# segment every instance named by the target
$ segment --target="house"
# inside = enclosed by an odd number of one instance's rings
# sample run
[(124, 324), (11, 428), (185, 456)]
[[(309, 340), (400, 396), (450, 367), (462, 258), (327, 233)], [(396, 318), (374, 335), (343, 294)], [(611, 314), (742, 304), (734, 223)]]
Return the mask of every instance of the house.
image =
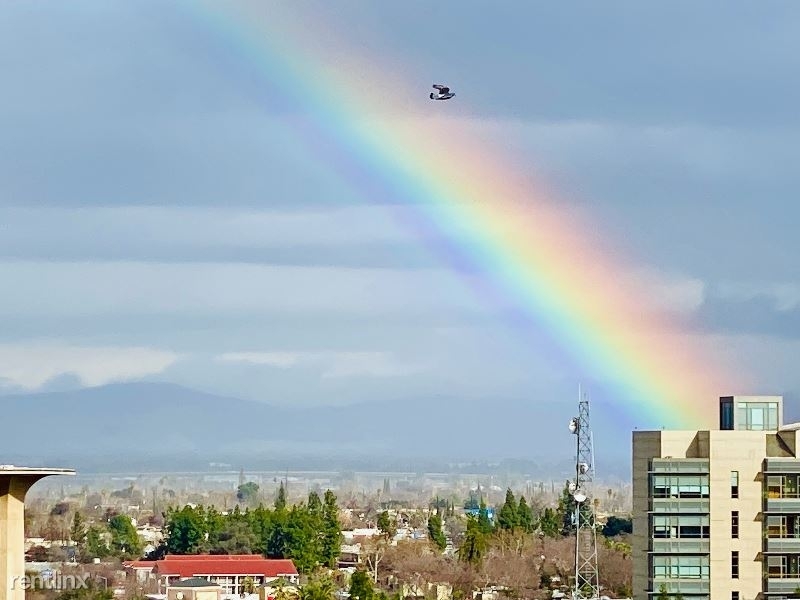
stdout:
[(200, 578), (189, 578), (175, 582), (167, 587), (166, 600), (220, 600), (222, 592), (221, 586), (210, 582), (206, 579)]
[[(288, 559), (266, 559), (259, 555), (168, 555), (163, 559), (152, 563), (152, 576), (169, 586), (174, 582), (183, 579), (197, 577), (205, 579), (221, 586), (223, 595), (238, 595), (244, 591), (242, 584), (249, 579), (258, 587), (281, 578), (293, 584), (299, 584), (299, 574), (293, 562)], [(136, 566), (131, 565), (131, 571), (141, 567), (141, 561), (136, 561)]]

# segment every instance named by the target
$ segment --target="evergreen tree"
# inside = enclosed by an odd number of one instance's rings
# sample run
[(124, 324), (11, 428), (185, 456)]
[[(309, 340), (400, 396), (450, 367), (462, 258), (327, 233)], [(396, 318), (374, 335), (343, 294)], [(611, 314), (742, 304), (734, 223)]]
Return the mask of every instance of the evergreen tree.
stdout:
[(480, 563), (487, 549), (487, 543), (486, 536), (478, 520), (473, 517), (469, 517), (463, 541), (458, 551), (459, 558), (461, 561), (476, 565)]
[(374, 593), (373, 582), (367, 572), (362, 570), (356, 570), (351, 577), (349, 591), (351, 600), (372, 600)]
[(478, 517), (477, 522), (479, 527), (481, 531), (484, 535), (491, 533), (493, 529), (493, 526), (489, 517), (488, 509), (483, 499), (481, 499), (479, 507)]
[(276, 510), (282, 510), (286, 508), (287, 504), (286, 494), (283, 482), (281, 482), (274, 505)]
[(446, 538), (442, 529), (442, 520), (438, 513), (434, 513), (429, 517), (428, 524), (428, 532), (429, 538), (437, 547), (440, 551), (444, 550), (447, 544)]
[(103, 534), (103, 530), (98, 526), (92, 525), (87, 529), (86, 542), (86, 562), (90, 562), (93, 558), (104, 558), (110, 555), (110, 549), (109, 549)]
[(86, 540), (86, 525), (79, 510), (74, 513), (70, 533), (70, 540), (75, 543), (77, 553), (80, 555), (85, 548)]
[(562, 522), (556, 511), (549, 507), (546, 507), (543, 512), (540, 519), (539, 528), (546, 536), (555, 538), (560, 534), (562, 526)]
[(377, 524), (379, 530), (388, 538), (393, 538), (396, 533), (396, 524), (387, 511), (383, 511), (378, 515)]
[(131, 519), (126, 515), (116, 515), (110, 519), (108, 526), (111, 536), (111, 550), (115, 556), (125, 559), (136, 557), (137, 558), (141, 555), (142, 547), (142, 543), (135, 528), (132, 523)]
[(506, 493), (505, 502), (499, 511), (497, 521), (499, 528), (506, 530), (512, 530), (518, 527), (517, 503), (512, 491), (509, 487)]
[(321, 562), (330, 568), (334, 568), (340, 552), (341, 544), (341, 524), (339, 520), (339, 509), (337, 504), (336, 497), (331, 490), (327, 490), (324, 495), (323, 512), (323, 530), (321, 556)]
[(529, 533), (534, 530), (534, 518), (532, 508), (528, 505), (524, 496), (521, 496), (517, 510), (517, 520), (522, 530)]

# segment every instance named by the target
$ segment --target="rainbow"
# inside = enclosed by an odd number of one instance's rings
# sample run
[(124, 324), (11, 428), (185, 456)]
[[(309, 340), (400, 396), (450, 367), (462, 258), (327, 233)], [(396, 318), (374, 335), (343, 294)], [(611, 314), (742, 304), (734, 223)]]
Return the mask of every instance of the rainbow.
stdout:
[(322, 138), (327, 144), (324, 157), (354, 184), (378, 191), (381, 200), (398, 205), (397, 214), (433, 243), (451, 265), (479, 275), (481, 293), (512, 306), (517, 319), (547, 333), (587, 376), (614, 391), (616, 405), (640, 425), (693, 428), (715, 426), (718, 396), (743, 383), (715, 363), (675, 316), (656, 309), (646, 287), (632, 274), (637, 268), (604, 240), (587, 217), (565, 209), (557, 194), (525, 173), (508, 151), (474, 138), (459, 121), (442, 116), (442, 102), (425, 105), (439, 116), (396, 117), (410, 112), (408, 99), (428, 91), (404, 84), (400, 69), (383, 61), (380, 70), (360, 59), (356, 50), (336, 39), (308, 15), (296, 17), (281, 13), (275, 3), (203, 3), (192, 0), (185, 8), (269, 82), (300, 108), (297, 132), (315, 149)]

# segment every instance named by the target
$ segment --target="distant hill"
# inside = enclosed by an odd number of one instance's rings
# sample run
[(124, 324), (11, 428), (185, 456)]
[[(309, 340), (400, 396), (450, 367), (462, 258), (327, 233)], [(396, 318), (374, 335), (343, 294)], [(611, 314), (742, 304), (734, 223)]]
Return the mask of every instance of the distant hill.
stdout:
[[(400, 403), (374, 403), (339, 407), (287, 408), (254, 401), (218, 396), (171, 384), (153, 383), (126, 383), (69, 391), (0, 396), (3, 421), (11, 424), (0, 437), (0, 463), (71, 465), (87, 470), (169, 470), (206, 468), (209, 462), (224, 462), (256, 468), (340, 468), (426, 470), (441, 469), (455, 462), (484, 463), (512, 459), (503, 465), (541, 475), (570, 474), (576, 442), (566, 429), (573, 407), (564, 403), (536, 403), (502, 399), (489, 403), (467, 403), (451, 398), (413, 399)], [(613, 412), (594, 409), (593, 420), (598, 468), (606, 475), (626, 476), (630, 468), (630, 431), (604, 416)]]

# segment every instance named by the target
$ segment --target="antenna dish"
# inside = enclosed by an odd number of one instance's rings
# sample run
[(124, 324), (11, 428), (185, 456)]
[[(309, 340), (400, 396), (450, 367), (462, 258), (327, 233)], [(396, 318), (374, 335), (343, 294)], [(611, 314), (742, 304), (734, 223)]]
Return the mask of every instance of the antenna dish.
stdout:
[(580, 491), (576, 491), (573, 495), (573, 499), (574, 498), (576, 502), (580, 503), (584, 502), (587, 498), (587, 496), (581, 492)]

